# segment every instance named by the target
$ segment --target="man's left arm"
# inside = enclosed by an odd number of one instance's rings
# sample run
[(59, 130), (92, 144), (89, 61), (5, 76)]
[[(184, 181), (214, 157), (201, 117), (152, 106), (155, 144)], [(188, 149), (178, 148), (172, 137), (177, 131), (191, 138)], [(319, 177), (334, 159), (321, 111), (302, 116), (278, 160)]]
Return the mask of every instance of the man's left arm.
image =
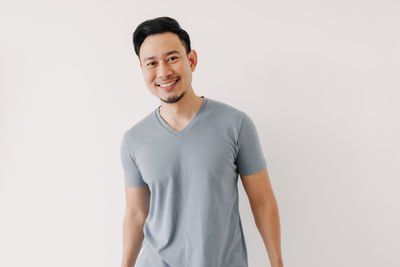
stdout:
[(278, 208), (277, 204), (268, 175), (267, 168), (264, 169), (254, 174), (246, 176), (241, 176), (242, 183), (248, 197), (256, 225), (260, 233), (268, 253), (269, 259), (272, 267), (283, 267), (283, 262), (281, 252), (281, 241), (280, 224)]

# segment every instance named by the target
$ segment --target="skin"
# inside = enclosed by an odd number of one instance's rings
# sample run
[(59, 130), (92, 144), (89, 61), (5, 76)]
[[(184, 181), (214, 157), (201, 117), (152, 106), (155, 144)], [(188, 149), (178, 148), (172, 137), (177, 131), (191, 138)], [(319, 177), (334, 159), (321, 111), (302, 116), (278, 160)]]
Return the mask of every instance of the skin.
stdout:
[[(198, 111), (202, 103), (203, 99), (195, 94), (192, 87), (192, 73), (195, 69), (197, 64), (197, 54), (194, 49), (187, 53), (183, 44), (177, 35), (169, 32), (148, 36), (141, 45), (139, 54), (140, 60), (140, 64), (145, 83), (151, 93), (160, 99), (161, 104), (159, 108), (160, 114), (163, 118), (170, 126), (178, 131), (182, 130), (190, 121)], [(156, 84), (165, 83), (174, 80), (180, 78), (174, 89), (167, 91), (162, 89)]]
[[(159, 113), (170, 126), (178, 131), (182, 130), (190, 121), (200, 108), (203, 99), (195, 94), (192, 87), (192, 73), (195, 69), (197, 64), (197, 55), (195, 49), (187, 53), (183, 44), (177, 35), (167, 32), (149, 36), (145, 39), (140, 49), (139, 58), (143, 76), (147, 87), (151, 93), (160, 99)], [(280, 226), (278, 208), (266, 168), (255, 174), (241, 177), (242, 183), (248, 197), (256, 225), (264, 242), (269, 258), (272, 267), (283, 267), (280, 239)], [(147, 186), (139, 187), (131, 187), (125, 186), (126, 200), (126, 209), (123, 232), (123, 254), (122, 267), (132, 267), (136, 261), (144, 236), (142, 229), (149, 210), (150, 193)], [(179, 79), (175, 87), (169, 91), (164, 90), (157, 85)]]
[(248, 197), (257, 228), (262, 238), (268, 254), (271, 266), (272, 267), (284, 267), (281, 252), (281, 240), (280, 223), (278, 207), (270, 181), (267, 168), (264, 169), (254, 174), (246, 176), (241, 176), (241, 180), (246, 193)]

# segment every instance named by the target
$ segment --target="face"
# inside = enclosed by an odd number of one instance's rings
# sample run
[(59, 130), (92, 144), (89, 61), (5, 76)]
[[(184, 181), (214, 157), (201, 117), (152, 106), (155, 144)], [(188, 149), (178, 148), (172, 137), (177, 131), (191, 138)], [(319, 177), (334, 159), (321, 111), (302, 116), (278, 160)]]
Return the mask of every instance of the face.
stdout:
[(141, 45), (139, 54), (140, 64), (146, 85), (152, 94), (156, 96), (166, 103), (174, 103), (180, 100), (188, 90), (193, 90), (191, 86), (192, 78), (192, 73), (195, 69), (197, 62), (197, 56), (195, 51), (193, 50), (187, 54), (184, 45), (176, 34), (169, 32), (151, 35), (147, 37)]

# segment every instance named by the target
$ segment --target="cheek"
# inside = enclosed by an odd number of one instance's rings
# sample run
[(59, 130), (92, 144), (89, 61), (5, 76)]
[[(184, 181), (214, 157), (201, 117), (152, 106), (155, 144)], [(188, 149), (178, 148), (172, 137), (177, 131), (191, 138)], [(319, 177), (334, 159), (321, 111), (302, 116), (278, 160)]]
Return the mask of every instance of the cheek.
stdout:
[(149, 71), (147, 71), (143, 73), (144, 78), (147, 83), (151, 83), (154, 79), (153, 77), (154, 77), (153, 73)]
[(191, 75), (191, 70), (190, 66), (180, 66), (177, 70), (176, 68), (176, 72), (179, 73), (186, 78)]
[(189, 68), (185, 68), (182, 73), (184, 73), (186, 79), (189, 81), (191, 80), (192, 72), (190, 66)]

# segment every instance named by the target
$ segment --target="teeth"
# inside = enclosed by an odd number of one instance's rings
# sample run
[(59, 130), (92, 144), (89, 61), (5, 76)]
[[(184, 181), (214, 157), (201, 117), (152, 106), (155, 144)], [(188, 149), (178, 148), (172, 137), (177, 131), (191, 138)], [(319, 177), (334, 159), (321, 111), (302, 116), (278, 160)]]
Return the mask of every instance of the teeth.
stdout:
[(161, 84), (158, 86), (163, 87), (168, 87), (175, 83), (177, 81), (172, 81), (172, 82), (165, 84)]

